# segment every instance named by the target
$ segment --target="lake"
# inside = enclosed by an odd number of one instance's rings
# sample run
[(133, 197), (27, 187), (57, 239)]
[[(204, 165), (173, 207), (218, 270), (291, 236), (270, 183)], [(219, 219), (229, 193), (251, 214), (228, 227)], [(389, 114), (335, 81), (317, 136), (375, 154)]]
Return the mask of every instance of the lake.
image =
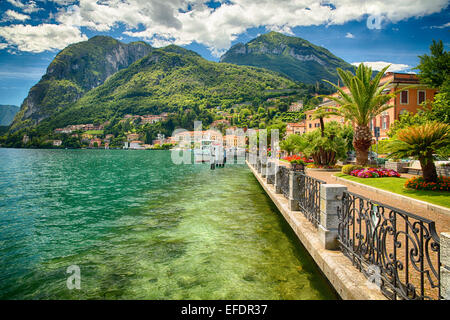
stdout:
[[(168, 151), (0, 149), (0, 299), (337, 299), (335, 293), (259, 184), (245, 165), (230, 165), (210, 171), (209, 165), (173, 165)], [(68, 277), (67, 268), (76, 264), (81, 270), (81, 289), (69, 290), (66, 283)]]

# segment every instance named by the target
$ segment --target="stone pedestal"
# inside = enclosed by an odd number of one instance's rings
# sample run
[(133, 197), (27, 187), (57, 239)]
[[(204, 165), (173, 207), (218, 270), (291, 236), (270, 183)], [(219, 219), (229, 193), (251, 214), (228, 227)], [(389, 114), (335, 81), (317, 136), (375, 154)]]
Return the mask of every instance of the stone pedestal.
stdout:
[(267, 162), (261, 162), (261, 174), (262, 178), (266, 178), (267, 176)]
[(280, 194), (282, 193), (281, 186), (281, 169), (280, 171), (279, 166), (277, 166), (275, 172), (275, 184), (274, 182), (275, 192), (276, 194)]
[(320, 214), (319, 237), (320, 241), (325, 249), (332, 250), (336, 250), (339, 248), (337, 239), (338, 237), (338, 210), (342, 205), (342, 199), (343, 193), (348, 189), (345, 186), (337, 184), (322, 184), (320, 192)]
[(289, 175), (289, 193), (288, 204), (289, 210), (294, 211), (298, 211), (299, 209), (299, 202), (298, 204), (300, 194), (299, 189), (298, 177), (303, 172), (290, 170)]
[(272, 161), (269, 161), (267, 164), (266, 173), (267, 183), (270, 184), (274, 184), (275, 179), (276, 163)]
[(440, 272), (441, 296), (446, 300), (450, 300), (450, 232), (441, 232), (440, 235), (440, 261), (441, 263)]

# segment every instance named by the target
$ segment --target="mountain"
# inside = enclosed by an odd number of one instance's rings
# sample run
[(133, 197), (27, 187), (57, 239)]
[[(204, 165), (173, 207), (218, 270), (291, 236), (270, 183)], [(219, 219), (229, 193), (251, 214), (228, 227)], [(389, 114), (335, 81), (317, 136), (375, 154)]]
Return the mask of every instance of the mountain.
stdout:
[(337, 83), (338, 76), (336, 71), (336, 67), (353, 70), (353, 66), (339, 58), (323, 47), (317, 46), (301, 38), (288, 36), (275, 32), (270, 32), (256, 38), (245, 44), (239, 43), (233, 46), (221, 57), (220, 61), (234, 64), (261, 67), (269, 69), (283, 74), (294, 80), (306, 83), (313, 83), (320, 82), (324, 79)]
[(173, 45), (159, 49), (154, 49), (146, 56), (108, 78), (105, 83), (91, 90), (76, 102), (62, 110), (58, 110), (47, 122), (51, 128), (60, 127), (68, 124), (96, 122), (108, 120), (116, 116), (121, 117), (126, 114), (158, 113), (163, 111), (174, 112), (181, 110), (187, 111), (193, 108), (205, 110), (214, 107), (229, 107), (234, 104), (262, 99), (276, 89), (285, 89), (297, 87), (295, 83), (286, 78), (266, 69), (207, 61), (195, 52)]
[(46, 73), (36, 85), (31, 88), (28, 95), (22, 104), (21, 108), (14, 121), (11, 129), (17, 129), (24, 126), (36, 124), (50, 116), (58, 110), (62, 110), (80, 98), (88, 91), (104, 83), (107, 78), (145, 56), (152, 51), (152, 47), (144, 42), (135, 42), (128, 44), (122, 43), (110, 37), (104, 36), (96, 36), (86, 41), (73, 44), (59, 52), (47, 69)]
[(9, 126), (12, 122), (14, 118), (14, 117), (19, 110), (19, 106), (9, 105), (0, 105), (0, 126)]

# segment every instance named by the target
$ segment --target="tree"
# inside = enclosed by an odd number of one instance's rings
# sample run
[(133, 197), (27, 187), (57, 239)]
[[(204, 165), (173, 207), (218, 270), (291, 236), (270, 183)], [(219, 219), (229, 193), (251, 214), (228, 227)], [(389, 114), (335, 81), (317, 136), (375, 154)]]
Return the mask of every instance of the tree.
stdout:
[(297, 152), (304, 148), (304, 141), (301, 136), (300, 136), (296, 134), (291, 134), (284, 140), (280, 142), (280, 146), (281, 150), (286, 151), (290, 156), (293, 152)]
[(313, 158), (315, 164), (319, 165), (332, 166), (336, 164), (337, 160), (346, 158), (347, 142), (344, 136), (345, 131), (339, 123), (333, 121), (328, 124), (324, 131), (324, 135), (322, 136), (321, 130), (315, 130), (301, 136), (303, 141), (302, 140), (300, 151), (304, 153), (307, 156)]
[(338, 91), (338, 96), (326, 96), (327, 98), (336, 102), (339, 106), (339, 113), (347, 119), (352, 121), (356, 126), (353, 139), (353, 143), (356, 153), (357, 165), (366, 165), (368, 161), (368, 155), (369, 149), (372, 143), (372, 134), (369, 125), (370, 120), (392, 106), (386, 105), (388, 101), (396, 96), (397, 92), (386, 94), (382, 91), (390, 84), (390, 80), (380, 86), (380, 81), (389, 66), (385, 67), (376, 75), (372, 79), (372, 68), (368, 67), (361, 63), (355, 71), (355, 75), (351, 72), (337, 68), (337, 71), (344, 85), (349, 89), (349, 93), (344, 92), (342, 88), (324, 79)]
[(425, 54), (419, 57), (420, 59), (420, 63), (415, 69), (419, 70), (418, 76), (419, 76), (421, 82), (435, 88), (439, 88), (446, 82), (450, 82), (450, 53), (444, 50), (444, 45), (441, 39), (437, 43), (434, 39), (430, 47), (430, 55)]
[(413, 157), (419, 160), (421, 165), (424, 180), (427, 182), (437, 182), (437, 178), (436, 168), (433, 159), (433, 155), (443, 149), (448, 149), (448, 145), (450, 144), (450, 125), (442, 123), (434, 122), (422, 125), (418, 125), (403, 129), (397, 132), (392, 142), (388, 144), (387, 148), (391, 152), (390, 156), (401, 158), (404, 157)]
[(312, 116), (312, 120), (319, 119), (321, 132), (321, 136), (324, 137), (324, 133), (325, 127), (324, 122), (324, 118), (328, 118), (332, 115), (339, 115), (338, 109), (335, 107), (323, 107), (315, 110)]

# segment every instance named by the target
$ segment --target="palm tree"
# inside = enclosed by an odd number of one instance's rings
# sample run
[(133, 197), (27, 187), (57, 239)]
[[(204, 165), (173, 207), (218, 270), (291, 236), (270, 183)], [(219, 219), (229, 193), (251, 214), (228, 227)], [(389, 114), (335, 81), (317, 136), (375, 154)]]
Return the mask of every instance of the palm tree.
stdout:
[(323, 107), (316, 109), (313, 114), (312, 117), (313, 120), (319, 119), (320, 123), (321, 135), (321, 137), (324, 137), (325, 133), (324, 118), (328, 118), (332, 115), (339, 115), (339, 109), (335, 107)]
[(346, 93), (342, 88), (324, 79), (338, 91), (338, 96), (326, 96), (327, 98), (336, 102), (339, 106), (339, 113), (347, 119), (353, 122), (356, 126), (353, 139), (353, 143), (356, 153), (357, 165), (366, 165), (368, 161), (368, 155), (369, 149), (372, 143), (372, 134), (369, 125), (371, 119), (391, 107), (385, 104), (390, 100), (396, 96), (397, 92), (386, 94), (383, 92), (390, 83), (389, 81), (380, 86), (380, 81), (389, 66), (384, 67), (372, 80), (372, 68), (368, 67), (361, 63), (356, 70), (356, 74), (337, 68), (337, 71), (342, 81), (350, 92)]
[(437, 174), (435, 165), (433, 159), (433, 154), (449, 146), (450, 144), (450, 125), (436, 122), (431, 122), (423, 125), (419, 125), (402, 129), (396, 133), (393, 141), (389, 143), (388, 148), (391, 152), (391, 156), (398, 157), (416, 157), (420, 162), (423, 174), (423, 177), (426, 182), (437, 182)]
[(280, 146), (281, 150), (285, 151), (289, 154), (287, 155), (292, 155), (293, 152), (298, 152), (302, 150), (304, 148), (304, 144), (303, 140), (300, 135), (295, 134), (291, 134), (284, 140), (280, 142)]

